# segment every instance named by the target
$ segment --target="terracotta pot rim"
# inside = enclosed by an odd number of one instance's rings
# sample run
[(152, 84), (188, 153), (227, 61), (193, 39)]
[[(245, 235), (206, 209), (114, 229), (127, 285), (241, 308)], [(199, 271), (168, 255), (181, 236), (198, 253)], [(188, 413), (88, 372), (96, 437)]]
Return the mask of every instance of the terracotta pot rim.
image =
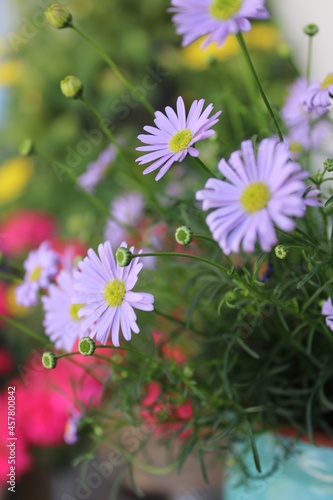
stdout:
[[(324, 433), (320, 431), (314, 431), (314, 441), (315, 445), (319, 446), (323, 446), (333, 448), (333, 439)], [(283, 428), (280, 428), (275, 431), (278, 435), (285, 437), (292, 438), (296, 438), (298, 434), (297, 430), (291, 427), (287, 427)], [(310, 438), (306, 435), (300, 438), (300, 441), (306, 443), (311, 444)]]

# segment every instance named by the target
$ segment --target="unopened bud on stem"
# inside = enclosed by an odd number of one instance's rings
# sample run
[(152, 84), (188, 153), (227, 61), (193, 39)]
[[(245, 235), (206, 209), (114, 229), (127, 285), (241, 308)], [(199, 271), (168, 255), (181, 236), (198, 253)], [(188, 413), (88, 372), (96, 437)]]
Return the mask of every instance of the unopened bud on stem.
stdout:
[(70, 75), (65, 78), (65, 79), (61, 81), (60, 86), (61, 90), (63, 94), (66, 98), (77, 99), (82, 96), (84, 88), (82, 83), (77, 77)]
[(282, 260), (286, 258), (287, 256), (288, 251), (286, 247), (283, 245), (277, 245), (274, 250), (275, 252), (276, 257)]
[(20, 155), (26, 157), (32, 155), (34, 151), (34, 145), (31, 139), (27, 138), (22, 143), (19, 149), (19, 153), (22, 154)]
[(116, 252), (116, 260), (120, 267), (127, 267), (130, 263), (132, 259), (132, 253), (127, 248), (123, 247), (119, 247)]
[(54, 353), (47, 351), (45, 353), (44, 351), (42, 358), (42, 362), (43, 366), (47, 369), (53, 369), (56, 367), (57, 363), (57, 359)]
[(192, 242), (193, 236), (193, 231), (187, 226), (180, 226), (182, 227), (178, 227), (175, 233), (175, 238), (177, 243), (183, 246), (187, 246), (188, 245)]
[(61, 29), (69, 27), (72, 27), (72, 15), (67, 9), (60, 5), (52, 4), (45, 12), (46, 18), (50, 25), (57, 29)]
[(315, 24), (308, 24), (304, 29), (304, 33), (310, 37), (312, 37), (316, 35), (319, 31), (319, 29), (317, 25)]
[(90, 356), (94, 354), (96, 347), (94, 340), (89, 337), (84, 337), (79, 341), (78, 345), (78, 349), (81, 355), (86, 356)]

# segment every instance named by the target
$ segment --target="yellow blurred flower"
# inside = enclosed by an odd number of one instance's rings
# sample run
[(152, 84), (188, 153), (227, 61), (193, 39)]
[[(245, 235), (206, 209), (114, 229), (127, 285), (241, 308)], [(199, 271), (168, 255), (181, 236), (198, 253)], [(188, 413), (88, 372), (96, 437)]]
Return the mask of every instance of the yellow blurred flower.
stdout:
[(0, 85), (5, 86), (9, 86), (17, 84), (20, 80), (23, 74), (23, 66), (24, 66), (22, 61), (18, 59), (6, 59), (0, 66)]
[(0, 167), (0, 204), (4, 204), (13, 201), (19, 197), (32, 177), (34, 168), (31, 160), (27, 158), (17, 157), (4, 161)]
[(21, 306), (16, 303), (15, 292), (15, 290), (19, 283), (11, 285), (7, 288), (6, 295), (6, 300), (9, 314), (12, 316), (20, 318), (28, 315), (31, 313), (31, 309)]
[[(195, 69), (204, 69), (208, 67), (211, 60), (215, 59), (219, 61), (234, 57), (237, 55), (240, 49), (236, 38), (234, 35), (230, 35), (227, 39), (226, 43), (221, 47), (218, 47), (215, 43), (211, 43), (207, 48), (203, 49), (202, 46), (203, 38), (198, 40), (189, 46), (183, 49), (184, 64)], [(248, 33), (244, 33), (244, 38), (248, 48), (253, 49), (267, 51), (277, 49), (282, 42), (279, 31), (273, 26), (268, 24), (259, 24), (253, 26), (252, 30)]]

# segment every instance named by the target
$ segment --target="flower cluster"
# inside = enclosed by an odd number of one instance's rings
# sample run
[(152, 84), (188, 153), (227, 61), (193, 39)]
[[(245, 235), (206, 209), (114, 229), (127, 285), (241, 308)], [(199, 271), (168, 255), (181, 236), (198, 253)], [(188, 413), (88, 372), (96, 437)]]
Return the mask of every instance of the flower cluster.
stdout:
[(175, 13), (173, 20), (176, 26), (176, 32), (183, 36), (183, 45), (189, 45), (197, 39), (203, 36), (206, 36), (204, 47), (210, 43), (215, 41), (219, 46), (224, 43), (229, 34), (234, 34), (251, 30), (251, 24), (249, 19), (266, 19), (270, 16), (265, 6), (265, 0), (171, 0), (172, 7), (170, 11)]
[[(80, 174), (55, 159), (66, 181), (60, 186), (50, 183), (50, 191), (60, 189), (67, 200), (70, 187), (73, 198), (68, 205), (53, 199), (49, 211), (59, 214), (59, 224), (52, 215), (27, 209), (0, 218), (0, 322), (15, 336), (16, 329), (47, 346), (19, 367), (21, 379), (13, 379), (16, 363), (0, 345), (0, 388), (11, 380), (20, 394), (19, 408), (24, 408), (24, 418), (19, 418), (18, 473), (26, 471), (32, 464), (31, 447), (75, 443), (83, 433), (98, 443), (123, 426), (122, 446), (133, 424), (142, 426), (136, 434), (142, 442), (124, 455), (143, 449), (144, 433), (157, 436), (162, 442), (180, 438), (179, 455), (170, 467), (181, 465), (193, 450), (198, 455), (204, 476), (206, 453), (246, 441), (251, 444), (256, 466), (261, 469), (253, 435), (260, 430), (290, 423), (311, 436), (314, 425), (332, 431), (331, 415), (333, 391), (332, 360), (333, 347), (332, 260), (332, 158), (317, 160), (312, 151), (322, 152), (332, 127), (329, 114), (333, 92), (332, 73), (321, 82), (312, 82), (309, 59), (307, 77), (294, 80), (282, 108), (283, 95), (272, 103), (260, 76), (274, 64), (261, 66), (257, 72), (243, 33), (251, 30), (251, 22), (269, 19), (266, 0), (171, 0), (169, 10), (177, 33), (193, 53), (213, 43), (215, 54), (227, 40), (241, 51), (253, 82), (242, 81), (233, 63), (222, 73), (220, 87), (212, 92), (218, 61), (210, 59), (208, 75), (194, 74), (191, 85), (174, 91), (177, 70), (168, 83), (169, 96), (164, 95), (164, 84), (153, 88), (160, 110), (153, 110), (144, 87), (133, 87), (127, 74), (88, 36), (79, 29), (67, 8), (51, 4), (46, 13), (47, 22), (57, 29), (68, 28), (98, 52), (110, 69), (100, 81), (122, 86), (129, 92), (114, 100), (112, 123), (86, 97), (90, 84), (70, 75), (61, 82), (62, 95), (76, 99), (70, 106), (84, 106), (100, 126), (109, 144), (103, 152), (89, 150), (85, 171)], [(134, 109), (149, 112), (153, 123), (142, 127)], [(21, 152), (30, 156), (40, 154), (29, 138)], [(120, 135), (113, 135), (130, 110), (134, 112)], [(319, 31), (314, 25), (304, 31), (311, 38)], [(251, 82), (251, 88), (238, 101), (240, 90)], [(177, 76), (186, 82), (189, 72), (180, 70)], [(6, 451), (0, 442), (0, 469)], [(276, 58), (285, 63), (275, 40)], [(11, 201), (22, 190), (12, 186)], [(35, 324), (42, 313), (40, 334)], [(152, 75), (148, 65), (144, 86)], [(49, 190), (42, 199), (48, 203)], [(0, 389), (0, 404), (5, 402)], [(62, 240), (61, 233), (72, 239)], [(24, 315), (24, 325), (17, 319)]]

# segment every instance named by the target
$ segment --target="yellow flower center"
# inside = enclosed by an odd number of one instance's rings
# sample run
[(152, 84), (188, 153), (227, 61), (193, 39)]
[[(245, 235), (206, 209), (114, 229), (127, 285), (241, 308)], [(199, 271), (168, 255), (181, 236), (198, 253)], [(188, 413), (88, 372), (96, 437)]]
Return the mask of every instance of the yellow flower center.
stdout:
[(170, 138), (169, 145), (170, 149), (173, 153), (177, 153), (182, 151), (186, 149), (191, 141), (193, 136), (191, 131), (187, 129), (184, 129), (179, 131)]
[(291, 142), (289, 148), (291, 152), (297, 153), (301, 153), (303, 148), (301, 144), (296, 142), (293, 142), (292, 144)]
[(242, 4), (242, 0), (213, 0), (213, 1), (210, 7), (210, 12), (213, 17), (219, 20), (223, 21), (228, 19), (232, 17), (240, 8)]
[(42, 271), (42, 267), (41, 266), (37, 266), (32, 272), (29, 278), (30, 282), (38, 281), (36, 280), (40, 279)]
[(107, 303), (111, 307), (120, 307), (123, 302), (125, 298), (126, 291), (126, 287), (124, 282), (120, 280), (114, 280), (107, 283), (103, 291), (104, 297)]
[(333, 73), (330, 74), (326, 76), (326, 77), (321, 84), (321, 88), (324, 89), (328, 89), (333, 83)]
[(69, 313), (73, 321), (79, 321), (80, 319), (78, 316), (78, 311), (82, 308), (84, 304), (71, 304), (69, 311)]
[(259, 211), (266, 207), (271, 197), (270, 192), (268, 186), (264, 183), (261, 182), (252, 183), (245, 188), (240, 198), (240, 202), (243, 207), (247, 212), (251, 214)]

